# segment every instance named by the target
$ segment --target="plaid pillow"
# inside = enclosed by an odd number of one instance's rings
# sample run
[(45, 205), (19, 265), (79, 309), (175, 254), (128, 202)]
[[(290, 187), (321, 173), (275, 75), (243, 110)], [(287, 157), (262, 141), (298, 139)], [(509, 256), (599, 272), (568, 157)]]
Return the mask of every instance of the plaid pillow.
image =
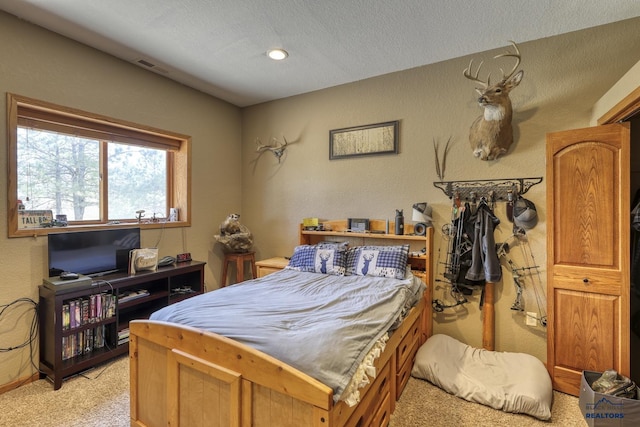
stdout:
[(351, 248), (347, 251), (346, 266), (346, 275), (352, 275), (386, 277), (401, 279), (405, 278), (409, 249), (409, 245), (389, 246), (360, 246)]
[(305, 272), (311, 272), (334, 275), (345, 275), (345, 258), (346, 252), (344, 248), (336, 245), (326, 245), (303, 245), (296, 247), (287, 267), (287, 268)]

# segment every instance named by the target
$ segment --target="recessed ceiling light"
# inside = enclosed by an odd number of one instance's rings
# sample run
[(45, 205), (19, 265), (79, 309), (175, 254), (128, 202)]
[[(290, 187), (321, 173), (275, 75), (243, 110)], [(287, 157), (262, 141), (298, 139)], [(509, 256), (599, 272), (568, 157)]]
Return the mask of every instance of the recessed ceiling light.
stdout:
[(271, 59), (276, 60), (282, 60), (288, 57), (288, 52), (282, 49), (273, 49), (268, 51), (267, 50), (267, 54)]

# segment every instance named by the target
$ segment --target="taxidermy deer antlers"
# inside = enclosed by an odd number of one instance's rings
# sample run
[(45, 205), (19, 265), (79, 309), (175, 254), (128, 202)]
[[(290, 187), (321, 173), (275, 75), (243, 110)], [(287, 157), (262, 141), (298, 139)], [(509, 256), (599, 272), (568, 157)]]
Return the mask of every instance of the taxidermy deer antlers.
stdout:
[(503, 79), (491, 86), (489, 73), (486, 82), (479, 79), (479, 72), (483, 62), (480, 63), (474, 75), (471, 74), (473, 59), (463, 73), (466, 78), (481, 84), (483, 88), (475, 88), (479, 95), (478, 104), (484, 109), (484, 113), (475, 120), (470, 129), (469, 139), (474, 155), (482, 160), (493, 160), (506, 153), (513, 142), (512, 115), (512, 108), (509, 92), (519, 84), (523, 76), (523, 70), (515, 73), (520, 63), (521, 57), (516, 42), (510, 41), (515, 50), (515, 54), (508, 52), (494, 56), (494, 59), (505, 57), (512, 57), (516, 59), (516, 63), (507, 75), (502, 69)]
[(436, 173), (440, 181), (443, 181), (445, 172), (446, 164), (446, 158), (449, 151), (449, 145), (452, 137), (449, 137), (444, 148), (443, 155), (441, 163), (439, 157), (439, 143), (436, 142), (434, 137), (433, 141), (435, 156), (436, 169)]
[(279, 163), (286, 149), (288, 142), (284, 136), (283, 137), (284, 143), (280, 143), (274, 136), (271, 140), (272, 144), (270, 145), (263, 145), (258, 137), (256, 140), (256, 146), (257, 144), (256, 152), (261, 153), (265, 151), (271, 151), (278, 160)]

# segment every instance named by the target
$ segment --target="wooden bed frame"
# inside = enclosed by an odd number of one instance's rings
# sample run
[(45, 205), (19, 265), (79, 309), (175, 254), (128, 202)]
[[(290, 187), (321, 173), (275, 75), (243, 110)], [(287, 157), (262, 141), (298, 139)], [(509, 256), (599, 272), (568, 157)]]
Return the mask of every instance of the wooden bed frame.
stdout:
[[(402, 324), (391, 336), (382, 354), (375, 362), (377, 377), (361, 391), (361, 402), (352, 408), (344, 402), (334, 403), (331, 388), (290, 366), (268, 355), (226, 337), (190, 327), (156, 321), (138, 320), (130, 322), (130, 397), (132, 426), (243, 426), (300, 427), (387, 426), (394, 406), (409, 378), (416, 351), (431, 332), (431, 285), (419, 303), (413, 308)], [(426, 259), (431, 263), (433, 229), (431, 227), (424, 238), (427, 243)]]

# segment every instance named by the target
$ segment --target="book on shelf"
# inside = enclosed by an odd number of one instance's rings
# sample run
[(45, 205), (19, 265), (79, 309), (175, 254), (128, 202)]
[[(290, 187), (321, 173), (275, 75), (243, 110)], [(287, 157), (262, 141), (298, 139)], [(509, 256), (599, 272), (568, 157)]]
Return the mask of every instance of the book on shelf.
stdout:
[(130, 333), (129, 328), (125, 328), (119, 331), (118, 332), (118, 345), (126, 344), (129, 340)]

